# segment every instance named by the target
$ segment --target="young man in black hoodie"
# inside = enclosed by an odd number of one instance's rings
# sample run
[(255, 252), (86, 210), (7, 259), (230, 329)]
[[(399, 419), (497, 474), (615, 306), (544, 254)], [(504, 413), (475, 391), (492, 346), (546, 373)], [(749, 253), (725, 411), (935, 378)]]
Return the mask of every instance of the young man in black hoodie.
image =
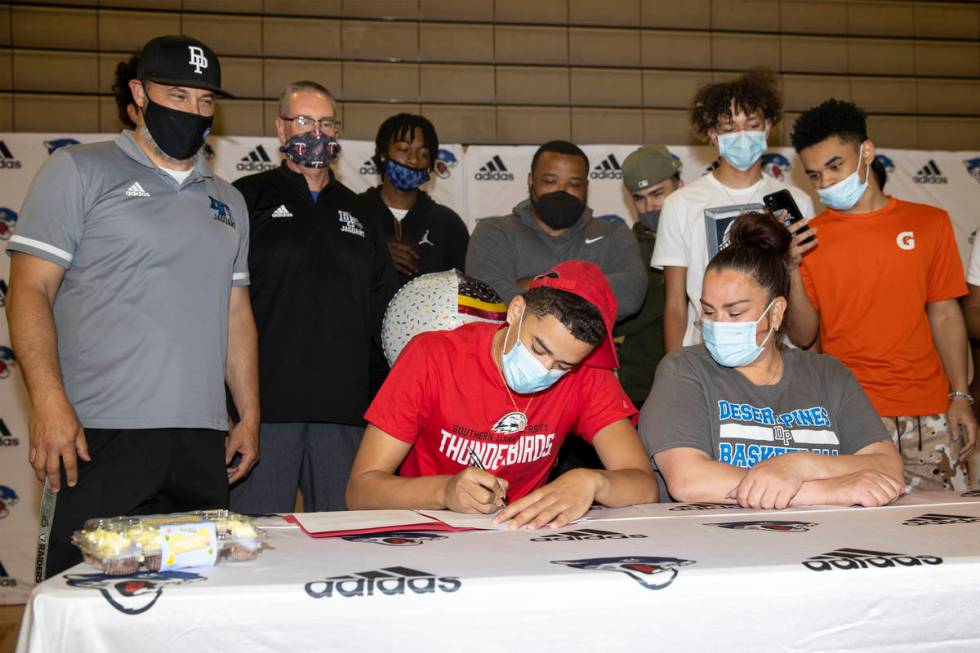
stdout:
[(380, 127), (376, 139), (376, 149), (373, 160), (383, 183), (362, 193), (361, 197), (379, 216), (391, 257), (403, 284), (415, 275), (454, 269), (463, 270), (469, 234), (461, 218), (451, 209), (435, 202), (420, 187), (428, 181), (439, 152), (438, 138), (432, 123), (421, 115), (401, 113), (386, 119)]

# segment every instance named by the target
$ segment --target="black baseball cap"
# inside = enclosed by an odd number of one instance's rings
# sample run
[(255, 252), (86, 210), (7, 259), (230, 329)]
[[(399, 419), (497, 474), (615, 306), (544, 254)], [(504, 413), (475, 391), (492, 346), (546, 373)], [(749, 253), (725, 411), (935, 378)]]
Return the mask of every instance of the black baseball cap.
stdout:
[(217, 55), (204, 43), (194, 38), (182, 35), (169, 35), (155, 38), (146, 43), (142, 50), (136, 76), (139, 81), (148, 80), (163, 84), (207, 89), (226, 97), (235, 97), (221, 88), (221, 76), (220, 65)]

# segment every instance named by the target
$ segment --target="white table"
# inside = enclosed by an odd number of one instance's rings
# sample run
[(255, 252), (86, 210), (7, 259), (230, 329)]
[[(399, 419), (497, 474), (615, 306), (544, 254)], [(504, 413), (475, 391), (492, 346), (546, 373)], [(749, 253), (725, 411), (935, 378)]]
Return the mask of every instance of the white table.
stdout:
[(17, 651), (35, 653), (54, 651), (376, 651), (580, 651), (584, 650), (811, 651), (980, 651), (980, 498), (935, 493), (903, 498), (899, 504), (879, 509), (819, 509), (767, 512), (658, 503), (610, 513), (615, 519), (584, 522), (555, 531), (439, 533), (397, 544), (334, 539), (314, 540), (292, 527), (270, 530), (270, 548), (258, 560), (166, 575), (108, 579), (83, 564), (36, 587), (26, 612)]

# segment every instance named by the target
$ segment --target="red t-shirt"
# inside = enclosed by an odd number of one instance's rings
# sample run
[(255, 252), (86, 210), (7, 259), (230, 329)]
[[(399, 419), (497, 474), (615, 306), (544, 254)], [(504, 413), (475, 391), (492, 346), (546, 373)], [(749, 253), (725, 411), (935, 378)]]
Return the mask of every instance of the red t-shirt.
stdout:
[(529, 425), (520, 433), (509, 432), (514, 419), (506, 419), (515, 409), (500, 373), (491, 356), (491, 343), (498, 324), (472, 323), (453, 330), (424, 333), (414, 337), (402, 351), (385, 382), (366, 413), (365, 419), (390, 435), (413, 445), (399, 470), (401, 476), (454, 475), (470, 465), (468, 447), (472, 447), (491, 473), (509, 481), (508, 500), (518, 499), (544, 483), (567, 433), (576, 433), (590, 442), (599, 430), (621, 419), (633, 417), (637, 412), (611, 370), (577, 366), (549, 388), (532, 395), (512, 394), (520, 410), (526, 413)]

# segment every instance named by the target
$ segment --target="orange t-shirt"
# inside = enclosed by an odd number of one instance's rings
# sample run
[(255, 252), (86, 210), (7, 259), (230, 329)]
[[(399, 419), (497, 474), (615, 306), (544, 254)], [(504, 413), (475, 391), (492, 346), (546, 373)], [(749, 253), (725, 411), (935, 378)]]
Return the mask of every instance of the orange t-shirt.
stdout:
[(847, 215), (828, 209), (813, 220), (819, 244), (803, 258), (801, 274), (806, 292), (819, 315), (821, 350), (840, 359), (854, 374), (881, 416), (905, 416), (935, 414), (947, 411), (949, 386), (931, 332), (925, 304), (957, 298), (967, 293), (964, 275), (948, 214), (939, 208), (890, 198), (886, 208), (860, 215)]

